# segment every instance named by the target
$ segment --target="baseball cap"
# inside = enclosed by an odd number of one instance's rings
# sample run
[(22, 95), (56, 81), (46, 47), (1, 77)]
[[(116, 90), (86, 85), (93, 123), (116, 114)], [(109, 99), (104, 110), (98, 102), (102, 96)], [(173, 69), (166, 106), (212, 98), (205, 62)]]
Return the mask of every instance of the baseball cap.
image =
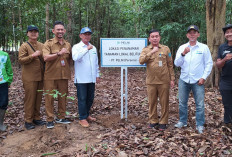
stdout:
[(190, 30), (197, 30), (195, 31), (199, 32), (199, 28), (195, 25), (190, 25), (187, 30), (188, 33)]
[(92, 34), (92, 32), (90, 28), (86, 27), (85, 27), (81, 29), (80, 34), (83, 34), (88, 32)]
[(39, 31), (38, 27), (37, 27), (34, 25), (29, 25), (27, 28), (27, 32), (33, 30)]
[(230, 28), (232, 28), (232, 24), (227, 24), (226, 26), (222, 28), (222, 29), (225, 35), (226, 30)]

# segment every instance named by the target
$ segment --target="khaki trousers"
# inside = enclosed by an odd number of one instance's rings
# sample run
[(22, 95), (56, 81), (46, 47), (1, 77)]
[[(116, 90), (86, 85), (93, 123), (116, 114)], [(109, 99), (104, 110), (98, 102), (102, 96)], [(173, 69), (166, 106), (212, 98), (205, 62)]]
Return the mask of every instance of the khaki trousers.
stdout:
[[(44, 81), (44, 88), (46, 93), (50, 93), (48, 94), (45, 94), (45, 104), (47, 119), (48, 122), (50, 122), (54, 120), (54, 98), (52, 95), (48, 95), (50, 94), (54, 94), (56, 92), (53, 92), (54, 89), (58, 91), (62, 94), (60, 96), (58, 93), (58, 113), (57, 117), (60, 119), (64, 119), (66, 114), (66, 95), (67, 97), (68, 91), (68, 79), (63, 79), (59, 80), (48, 80)], [(66, 94), (65, 96), (61, 96), (65, 94)]]
[[(154, 123), (164, 124), (168, 124), (169, 106), (169, 91), (170, 85), (168, 84), (148, 84), (147, 87), (148, 98), (149, 108), (149, 114), (148, 112), (149, 118), (149, 122), (153, 124)], [(158, 98), (161, 105), (161, 116), (159, 121), (157, 111)]]
[(26, 82), (28, 81), (23, 81), (23, 86), (25, 91), (24, 106), (24, 110), (25, 114), (24, 116), (25, 122), (30, 123), (32, 123), (33, 120), (40, 120), (40, 109), (42, 98), (42, 93), (44, 92), (40, 92), (37, 90), (42, 90), (43, 88), (43, 81), (32, 81)]

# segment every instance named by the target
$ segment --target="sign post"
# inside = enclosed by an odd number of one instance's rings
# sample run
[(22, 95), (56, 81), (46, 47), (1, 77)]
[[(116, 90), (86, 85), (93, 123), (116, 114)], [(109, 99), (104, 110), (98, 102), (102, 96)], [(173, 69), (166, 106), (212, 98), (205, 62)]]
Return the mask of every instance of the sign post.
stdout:
[[(145, 65), (141, 65), (139, 62), (139, 57), (142, 50), (147, 44), (147, 39), (145, 38), (102, 38), (100, 39), (101, 43), (101, 67), (121, 67), (121, 119), (125, 118), (127, 121), (128, 105), (128, 99), (127, 80), (127, 67), (145, 67)], [(125, 107), (124, 106), (124, 97), (125, 99)], [(124, 114), (125, 112), (125, 117), (124, 118)], [(125, 111), (124, 113), (124, 107)]]

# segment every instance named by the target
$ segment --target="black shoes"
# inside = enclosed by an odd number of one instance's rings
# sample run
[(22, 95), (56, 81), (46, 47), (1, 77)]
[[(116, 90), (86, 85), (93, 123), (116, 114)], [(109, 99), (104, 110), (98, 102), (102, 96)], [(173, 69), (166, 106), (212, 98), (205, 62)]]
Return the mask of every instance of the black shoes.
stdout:
[(41, 120), (33, 120), (33, 123), (36, 125), (41, 126), (46, 124), (46, 122)]
[(47, 122), (47, 128), (50, 129), (54, 128), (54, 124), (52, 120), (51, 122)]
[(150, 123), (148, 127), (151, 128), (159, 129), (161, 131), (165, 130), (167, 128), (166, 124), (152, 123)]
[(150, 123), (148, 127), (151, 128), (157, 128), (159, 125), (159, 123)]
[(164, 131), (167, 127), (166, 124), (159, 124), (159, 129), (160, 131)]
[(28, 130), (34, 129), (35, 127), (36, 126), (31, 123), (29, 123), (25, 122), (25, 128)]
[(28, 130), (34, 129), (35, 127), (35, 125), (40, 126), (44, 125), (47, 123), (45, 121), (39, 120), (33, 120), (33, 123), (31, 123), (25, 122), (25, 128)]
[(70, 124), (71, 122), (65, 119), (55, 119), (56, 124), (57, 123), (66, 124)]

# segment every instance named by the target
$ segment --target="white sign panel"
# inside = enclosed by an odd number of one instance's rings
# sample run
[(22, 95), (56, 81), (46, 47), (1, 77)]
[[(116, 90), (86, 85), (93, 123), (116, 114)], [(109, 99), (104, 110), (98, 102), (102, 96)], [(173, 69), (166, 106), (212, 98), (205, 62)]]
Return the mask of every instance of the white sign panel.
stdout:
[(101, 43), (101, 66), (104, 67), (120, 67), (124, 66), (131, 67), (143, 67), (146, 65), (142, 65), (139, 63), (139, 59), (140, 53), (141, 53), (143, 48), (146, 47), (147, 43), (147, 39), (145, 38), (102, 38), (100, 39)]

